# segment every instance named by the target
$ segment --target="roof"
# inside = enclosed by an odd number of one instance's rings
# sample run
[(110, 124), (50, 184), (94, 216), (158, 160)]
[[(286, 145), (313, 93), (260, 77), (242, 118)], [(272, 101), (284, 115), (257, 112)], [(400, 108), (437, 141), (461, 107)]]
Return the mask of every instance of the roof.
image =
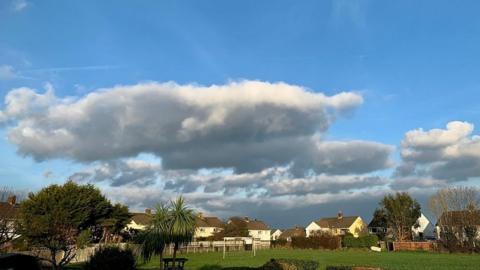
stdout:
[(132, 219), (136, 224), (143, 225), (149, 225), (152, 220), (152, 218), (151, 214), (141, 213), (132, 213), (131, 221)]
[(338, 218), (340, 217), (334, 217), (322, 218), (316, 221), (314, 221), (317, 225), (323, 228), (331, 228), (346, 229), (350, 227), (359, 217), (360, 216), (350, 216), (346, 217)]
[(285, 230), (281, 233), (280, 238), (284, 239), (294, 237), (306, 237), (306, 235), (305, 228), (301, 227), (295, 227), (297, 228), (293, 228)]
[(370, 222), (367, 227), (370, 228), (383, 228), (387, 227), (385, 223), (377, 219), (373, 218)]
[(480, 225), (480, 210), (464, 210), (462, 211), (449, 211), (445, 213), (443, 213), (439, 220), (439, 223), (443, 225), (463, 225), (465, 224)]
[(196, 227), (215, 227), (220, 228), (224, 227), (224, 224), (219, 218), (215, 217), (203, 217), (197, 216), (196, 219)]
[(7, 202), (0, 202), (0, 217), (7, 218), (14, 218), (17, 214), (19, 210), (19, 204), (13, 204), (13, 205)]
[(248, 217), (243, 218), (239, 217), (231, 217), (228, 222), (231, 223), (233, 223), (238, 226), (244, 225), (246, 226), (248, 230), (269, 230), (269, 228), (267, 224), (260, 220), (254, 219), (253, 220), (248, 218)]

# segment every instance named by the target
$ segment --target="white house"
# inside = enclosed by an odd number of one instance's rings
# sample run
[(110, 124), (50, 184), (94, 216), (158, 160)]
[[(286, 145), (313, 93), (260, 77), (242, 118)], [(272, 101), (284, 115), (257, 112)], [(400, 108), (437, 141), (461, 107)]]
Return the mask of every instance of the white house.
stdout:
[(418, 240), (425, 239), (431, 239), (435, 238), (435, 226), (428, 220), (422, 212), (421, 215), (417, 220), (417, 225), (418, 223), (419, 227), (415, 228), (415, 226), (412, 226), (412, 236), (416, 239), (420, 239)]
[(196, 226), (194, 238), (197, 239), (201, 238), (205, 238), (213, 236), (214, 234), (223, 230), (224, 228), (224, 224), (219, 218), (215, 217), (204, 217), (202, 213), (200, 213), (196, 218)]
[(277, 230), (271, 230), (271, 240), (275, 240), (279, 239), (279, 238), (282, 233), (283, 232), (279, 229), (275, 229)]
[(250, 219), (247, 217), (242, 218), (240, 217), (233, 217), (229, 219), (227, 223), (233, 223), (240, 227), (244, 226), (248, 229), (249, 236), (261, 241), (270, 243), (271, 237), (271, 232), (268, 226), (263, 221), (255, 219)]

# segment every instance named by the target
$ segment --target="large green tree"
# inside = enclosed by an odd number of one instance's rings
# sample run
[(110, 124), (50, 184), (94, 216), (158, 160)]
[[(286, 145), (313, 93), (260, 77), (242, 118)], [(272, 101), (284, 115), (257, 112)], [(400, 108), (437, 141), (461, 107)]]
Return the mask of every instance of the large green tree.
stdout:
[(405, 192), (398, 192), (394, 194), (388, 194), (380, 201), (380, 208), (376, 210), (383, 215), (389, 229), (391, 229), (395, 240), (400, 241), (411, 239), (412, 226), (417, 227), (418, 226), (417, 221), (421, 214), (421, 209), (420, 204), (407, 193)]
[[(35, 194), (31, 193), (21, 204), (20, 218), (21, 222), (21, 234), (31, 247), (42, 247), (48, 249), (50, 254), (50, 259), (46, 259), (52, 264), (53, 269), (61, 269), (75, 257), (76, 240), (80, 232), (98, 227), (101, 222), (108, 218), (112, 210), (112, 206), (109, 201), (105, 198), (97, 188), (92, 185), (79, 185), (71, 181), (69, 181), (62, 185), (52, 185), (44, 188)], [(59, 252), (64, 255), (58, 261), (57, 257)]]

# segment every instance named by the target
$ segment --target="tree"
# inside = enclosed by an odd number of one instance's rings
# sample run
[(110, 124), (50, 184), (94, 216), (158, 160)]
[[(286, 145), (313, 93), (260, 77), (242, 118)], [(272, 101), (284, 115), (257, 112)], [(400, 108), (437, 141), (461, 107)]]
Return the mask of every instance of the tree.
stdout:
[(157, 204), (156, 211), (152, 218), (152, 222), (148, 228), (137, 236), (137, 240), (140, 244), (140, 252), (142, 257), (144, 261), (149, 261), (153, 255), (159, 255), (160, 267), (161, 269), (162, 265), (163, 253), (165, 248), (170, 242), (169, 232), (170, 230), (169, 210), (166, 206), (162, 204)]
[(101, 238), (100, 242), (105, 242), (105, 243), (118, 241), (121, 237), (120, 235), (123, 230), (126, 226), (130, 220), (131, 216), (128, 207), (117, 203), (111, 208), (108, 214), (108, 218), (105, 219), (101, 224), (103, 228), (102, 238)]
[(401, 241), (411, 239), (412, 235), (411, 231), (412, 227), (418, 227), (417, 221), (421, 214), (421, 209), (420, 204), (407, 193), (405, 192), (398, 192), (394, 195), (390, 194), (385, 196), (380, 203), (380, 208), (378, 208), (379, 214), (384, 214), (388, 227), (392, 229), (393, 235), (397, 241)]
[[(50, 254), (50, 258), (45, 260), (49, 261), (52, 265), (54, 269), (60, 269), (73, 259), (75, 255), (76, 244), (76, 240), (80, 232), (94, 227), (98, 227), (101, 221), (107, 219), (112, 207), (109, 201), (103, 196), (99, 190), (92, 185), (79, 185), (71, 181), (67, 181), (64, 185), (51, 185), (41, 190), (36, 194), (30, 193), (27, 199), (21, 203), (20, 219), (21, 221), (21, 233), (31, 247), (43, 247), (49, 250)], [(63, 257), (59, 260), (55, 259), (58, 252), (63, 252)]]
[(171, 208), (169, 212), (170, 228), (170, 237), (171, 241), (174, 245), (172, 265), (173, 269), (175, 269), (175, 265), (176, 253), (181, 245), (190, 243), (193, 239), (196, 225), (195, 218), (195, 214), (193, 210), (186, 205), (184, 200), (181, 196), (175, 200), (171, 202)]
[(388, 227), (385, 209), (379, 208), (374, 211), (373, 218), (370, 224), (372, 227), (381, 228), (381, 230), (377, 231), (376, 234), (381, 240), (384, 240), (386, 236)]
[(437, 218), (440, 231), (440, 241), (444, 247), (451, 251), (474, 251), (477, 246), (477, 226), (480, 225), (480, 211), (479, 207), (480, 193), (478, 189), (471, 187), (448, 187), (440, 190), (429, 199), (429, 207), (432, 212)]

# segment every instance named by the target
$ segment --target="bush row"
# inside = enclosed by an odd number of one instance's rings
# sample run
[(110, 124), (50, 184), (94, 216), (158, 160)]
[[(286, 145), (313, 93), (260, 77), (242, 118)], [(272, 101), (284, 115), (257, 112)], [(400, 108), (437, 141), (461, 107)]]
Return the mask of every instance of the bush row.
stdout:
[(377, 246), (378, 242), (378, 236), (376, 235), (368, 235), (362, 236), (355, 238), (354, 236), (350, 235), (345, 235), (343, 239), (343, 245), (344, 247), (353, 248), (368, 248), (372, 246)]
[(341, 237), (329, 234), (319, 234), (319, 235), (308, 237), (309, 238), (303, 237), (292, 237), (291, 245), (293, 248), (308, 249), (328, 249), (332, 250), (341, 248)]

